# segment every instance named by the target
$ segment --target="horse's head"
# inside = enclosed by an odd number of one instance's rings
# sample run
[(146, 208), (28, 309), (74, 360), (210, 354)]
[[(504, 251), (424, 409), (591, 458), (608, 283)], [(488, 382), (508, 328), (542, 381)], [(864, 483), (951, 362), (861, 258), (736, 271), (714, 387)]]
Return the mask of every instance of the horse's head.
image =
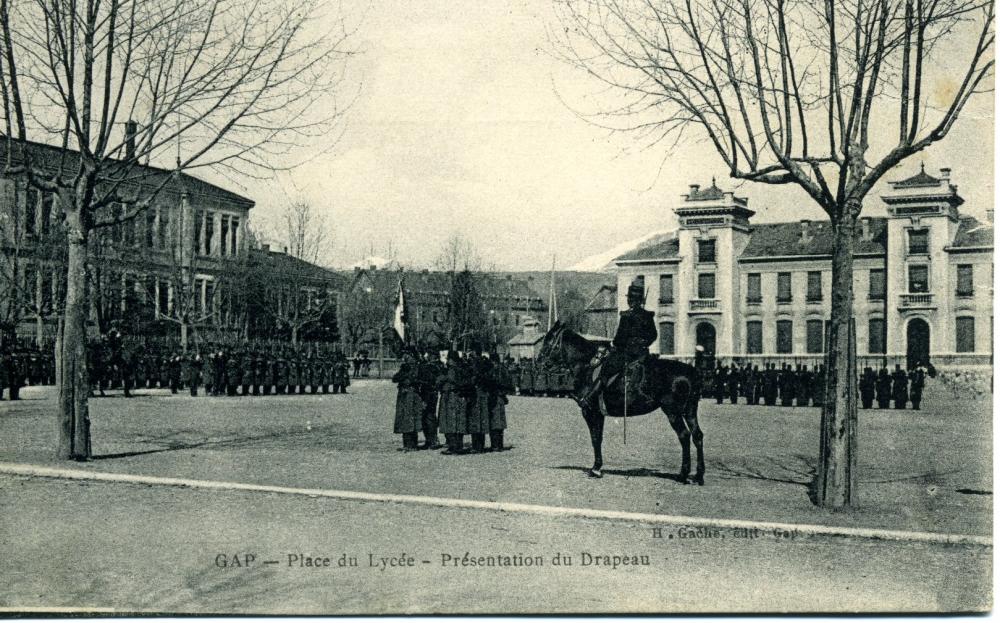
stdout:
[(551, 359), (556, 353), (555, 351), (559, 349), (560, 338), (565, 327), (561, 321), (556, 320), (543, 338), (541, 348), (538, 357), (539, 361), (545, 361)]

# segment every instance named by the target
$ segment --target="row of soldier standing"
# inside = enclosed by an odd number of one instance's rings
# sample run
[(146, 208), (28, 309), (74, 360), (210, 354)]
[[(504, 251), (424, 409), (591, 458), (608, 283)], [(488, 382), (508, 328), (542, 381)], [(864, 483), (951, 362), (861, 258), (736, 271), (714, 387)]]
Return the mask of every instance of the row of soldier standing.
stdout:
[[(417, 450), (418, 432), (423, 431), (425, 439), (423, 449), (441, 448), (437, 432), (444, 433), (446, 448), (442, 454), (465, 454), (465, 435), (471, 435), (471, 453), (505, 450), (504, 433), (507, 426), (506, 417), (507, 396), (514, 391), (513, 382), (505, 364), (488, 354), (448, 352), (443, 362), (430, 350), (421, 357), (412, 352), (405, 353), (399, 369), (392, 379), (398, 386), (394, 429), (394, 433), (402, 435), (403, 450)], [(487, 434), (490, 446), (486, 446)]]
[(744, 397), (748, 405), (759, 405), (762, 401), (764, 405), (801, 406), (818, 406), (822, 403), (825, 393), (824, 383), (815, 381), (824, 377), (824, 366), (815, 366), (811, 371), (806, 365), (800, 365), (794, 369), (787, 363), (778, 369), (773, 362), (766, 364), (763, 369), (756, 365), (747, 364), (741, 367), (733, 363), (726, 368), (718, 361), (712, 375), (714, 396), (718, 404), (722, 404), (727, 396), (732, 404), (736, 404), (739, 397)]

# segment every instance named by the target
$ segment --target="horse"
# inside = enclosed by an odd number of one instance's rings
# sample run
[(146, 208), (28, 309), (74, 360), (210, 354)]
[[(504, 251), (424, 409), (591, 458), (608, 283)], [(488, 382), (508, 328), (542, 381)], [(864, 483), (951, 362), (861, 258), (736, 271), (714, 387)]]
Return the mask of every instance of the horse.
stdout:
[(690, 442), (694, 441), (697, 453), (695, 483), (703, 486), (705, 469), (703, 446), (704, 435), (698, 423), (697, 410), (701, 394), (701, 376), (694, 366), (675, 360), (650, 358), (644, 363), (646, 376), (641, 392), (630, 387), (626, 398), (621, 378), (626, 372), (587, 400), (579, 398), (585, 394), (593, 369), (592, 362), (598, 347), (557, 320), (544, 337), (538, 359), (570, 368), (575, 379), (574, 391), (590, 433), (594, 454), (594, 466), (587, 472), (590, 477), (601, 478), (603, 465), (602, 446), (605, 417), (631, 417), (648, 414), (659, 408), (663, 411), (676, 434), (682, 449), (682, 461), (678, 481), (684, 484), (689, 482), (691, 463)]

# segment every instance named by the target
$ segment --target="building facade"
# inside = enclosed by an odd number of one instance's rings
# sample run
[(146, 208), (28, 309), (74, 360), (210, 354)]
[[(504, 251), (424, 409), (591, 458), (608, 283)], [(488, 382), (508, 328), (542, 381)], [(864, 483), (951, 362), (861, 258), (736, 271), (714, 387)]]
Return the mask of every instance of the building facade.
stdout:
[[(753, 223), (747, 200), (717, 187), (714, 183), (706, 189), (693, 184), (675, 210), (680, 223), (675, 235), (617, 257), (617, 309), (626, 308), (625, 293), (631, 283), (641, 283), (647, 291), (646, 307), (655, 312), (659, 336), (650, 351), (668, 356), (693, 357), (697, 349), (727, 359), (818, 362), (822, 357), (829, 327), (830, 307), (832, 231), (828, 221)], [(921, 169), (919, 174), (890, 184), (881, 197), (887, 217), (862, 217), (856, 232), (854, 274), (854, 314), (858, 356), (876, 365), (898, 363), (911, 366), (922, 360), (939, 365), (990, 365), (992, 361), (993, 227), (959, 211), (963, 202), (947, 168), (935, 177)]]
[[(130, 330), (149, 329), (158, 322), (163, 330), (184, 324), (186, 329), (241, 325), (234, 312), (234, 295), (221, 286), (228, 274), (236, 272), (247, 254), (247, 223), (254, 201), (189, 175), (146, 166), (130, 167), (125, 184), (134, 195), (147, 198), (157, 192), (147, 208), (140, 211), (125, 203), (107, 203), (95, 216), (96, 221), (113, 223), (93, 230), (89, 240), (88, 279), (92, 326), (96, 332), (105, 331), (111, 322), (124, 323)], [(0, 321), (20, 335), (41, 339), (54, 333), (64, 291), (66, 236), (58, 195), (32, 188), (22, 176), (0, 178), (0, 292), (4, 301)], [(52, 171), (78, 155), (46, 144), (28, 143), (35, 166)]]

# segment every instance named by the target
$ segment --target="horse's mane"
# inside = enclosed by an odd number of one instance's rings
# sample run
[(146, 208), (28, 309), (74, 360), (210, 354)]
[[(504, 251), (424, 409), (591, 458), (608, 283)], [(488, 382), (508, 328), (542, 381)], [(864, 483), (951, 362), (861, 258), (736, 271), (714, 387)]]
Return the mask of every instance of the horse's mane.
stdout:
[(590, 355), (591, 355), (597, 351), (597, 346), (585, 338), (568, 327), (564, 327), (562, 340), (567, 344)]

